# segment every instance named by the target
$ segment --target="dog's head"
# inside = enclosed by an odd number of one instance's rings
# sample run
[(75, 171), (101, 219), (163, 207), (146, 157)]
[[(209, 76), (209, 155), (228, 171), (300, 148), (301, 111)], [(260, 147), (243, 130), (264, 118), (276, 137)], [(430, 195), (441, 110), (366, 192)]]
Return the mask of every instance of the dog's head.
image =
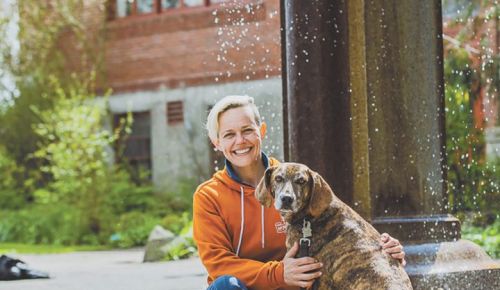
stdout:
[(305, 211), (315, 218), (328, 208), (333, 199), (333, 193), (329, 186), (319, 174), (311, 170), (306, 165), (295, 163), (282, 163), (267, 169), (263, 178), (258, 185), (255, 192), (257, 199), (264, 205), (269, 207), (274, 199), (274, 207), (286, 218), (291, 218), (294, 214)]

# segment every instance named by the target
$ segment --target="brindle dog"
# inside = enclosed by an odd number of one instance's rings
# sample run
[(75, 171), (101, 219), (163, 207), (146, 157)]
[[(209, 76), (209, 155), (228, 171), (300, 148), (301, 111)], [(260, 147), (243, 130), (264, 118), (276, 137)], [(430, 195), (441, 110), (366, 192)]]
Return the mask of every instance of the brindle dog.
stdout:
[(310, 221), (312, 232), (310, 255), (323, 263), (323, 275), (314, 282), (312, 289), (395, 289), (399, 290), (412, 288), (408, 275), (398, 261), (392, 258), (382, 250), (379, 243), (380, 235), (375, 229), (352, 209), (335, 196), (330, 187), (321, 176), (304, 165), (295, 163), (281, 163), (280, 165), (268, 168), (256, 189), (256, 197), (264, 205), (269, 207), (273, 201), (275, 207), (288, 223), (286, 244), (288, 249), (302, 237), (302, 230), (305, 218)]

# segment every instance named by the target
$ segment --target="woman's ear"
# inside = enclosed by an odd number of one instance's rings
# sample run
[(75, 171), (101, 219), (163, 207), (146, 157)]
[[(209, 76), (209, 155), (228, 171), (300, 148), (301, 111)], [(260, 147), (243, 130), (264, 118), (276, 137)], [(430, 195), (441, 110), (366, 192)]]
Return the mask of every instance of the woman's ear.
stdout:
[(255, 196), (260, 203), (268, 208), (271, 204), (274, 197), (274, 192), (272, 191), (271, 184), (271, 178), (273, 171), (278, 167), (274, 166), (267, 168), (264, 175), (264, 176), (259, 183), (256, 188), (255, 192)]
[(311, 170), (309, 170), (311, 186), (309, 205), (309, 211), (312, 217), (318, 217), (322, 213), (328, 208), (333, 200), (333, 192), (330, 187), (322, 177), (317, 173)]
[(261, 139), (264, 139), (267, 132), (267, 124), (264, 122), (262, 122), (260, 126), (260, 131)]
[(221, 151), (223, 150), (220, 150), (219, 145), (219, 140), (217, 139), (210, 139), (211, 142), (215, 148), (217, 150)]

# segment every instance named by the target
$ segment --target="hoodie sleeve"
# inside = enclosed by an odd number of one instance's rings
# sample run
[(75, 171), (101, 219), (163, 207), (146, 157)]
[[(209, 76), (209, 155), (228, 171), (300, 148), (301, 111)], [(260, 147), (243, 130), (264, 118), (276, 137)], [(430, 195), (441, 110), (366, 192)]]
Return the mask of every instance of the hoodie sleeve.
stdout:
[(223, 275), (233, 275), (245, 283), (248, 288), (255, 289), (274, 289), (286, 286), (283, 275), (284, 269), (283, 263), (278, 261), (272, 261), (264, 263), (259, 261), (241, 258), (237, 256), (231, 243), (231, 239), (225, 223), (219, 212), (217, 204), (207, 195), (199, 191), (194, 194), (193, 209), (193, 236), (198, 248), (199, 255), (202, 262), (206, 268), (210, 277), (214, 279)]

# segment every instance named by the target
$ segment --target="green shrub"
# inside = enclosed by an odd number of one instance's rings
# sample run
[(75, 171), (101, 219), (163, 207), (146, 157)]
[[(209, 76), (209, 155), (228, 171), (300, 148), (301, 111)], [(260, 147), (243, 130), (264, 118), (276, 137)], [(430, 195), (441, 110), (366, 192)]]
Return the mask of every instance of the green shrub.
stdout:
[(116, 227), (116, 231), (110, 238), (111, 245), (121, 248), (125, 248), (144, 245), (151, 231), (153, 230), (154, 226), (160, 224), (160, 218), (140, 212), (134, 211), (125, 214), (121, 216)]
[(496, 259), (500, 259), (500, 219), (497, 219), (494, 223), (484, 227), (473, 226), (473, 225), (469, 223), (465, 223), (462, 227), (462, 238), (473, 241), (479, 245), (492, 257)]
[(6, 209), (16, 209), (20, 208), (24, 205), (25, 201), (24, 195), (22, 194), (23, 190), (19, 185), (18, 180), (20, 176), (24, 171), (22, 167), (17, 165), (15, 161), (11, 158), (1, 144), (0, 145), (0, 208), (5, 210)]
[(192, 210), (192, 198), (196, 188), (197, 184), (195, 180), (185, 178), (178, 181), (175, 189), (168, 189), (163, 193), (158, 196), (165, 202), (161, 206), (164, 208), (168, 208), (169, 212), (163, 214), (174, 213), (180, 213), (188, 211), (191, 212)]
[(161, 225), (165, 228), (177, 235), (181, 234), (182, 230), (186, 228), (186, 227), (190, 225), (191, 221), (189, 212), (185, 212), (181, 214), (170, 214), (164, 217), (161, 222)]
[(183, 220), (187, 218), (187, 221), (184, 226), (179, 232), (179, 236), (170, 246), (164, 259), (167, 260), (177, 260), (191, 257), (197, 254), (197, 249), (192, 236), (192, 220), (189, 219), (187, 213), (182, 215)]
[(109, 191), (105, 197), (104, 202), (105, 206), (110, 209), (115, 216), (119, 216), (124, 213), (132, 211), (150, 212), (157, 206), (158, 200), (158, 196), (154, 191), (153, 186), (149, 183), (142, 185), (138, 185), (132, 182), (131, 181), (128, 172), (120, 168), (116, 168), (113, 175), (108, 176)]
[(197, 251), (194, 242), (192, 238), (186, 238), (181, 242), (172, 246), (168, 251), (164, 259), (166, 261), (183, 259), (191, 257), (196, 254)]
[(84, 243), (83, 237), (88, 233), (85, 226), (80, 218), (81, 214), (78, 209), (62, 204), (55, 204), (51, 205), (36, 205), (28, 207), (18, 211), (0, 211), (0, 242), (14, 242), (30, 244), (43, 244), (72, 245)]
[(476, 124), (474, 120), (473, 111), (474, 102), (479, 98), (479, 91), (473, 88), (478, 86), (478, 74), (472, 67), (472, 62), (466, 50), (461, 48), (455, 48), (448, 51), (444, 64), (445, 84), (446, 137), (447, 171), (447, 181), (450, 211), (455, 214), (461, 211), (472, 211), (487, 212), (496, 214), (500, 212), (500, 187), (499, 168), (500, 160), (488, 163), (485, 159), (485, 139), (482, 124)]
[[(63, 1), (54, 7), (31, 0), (19, 2), (15, 10), (26, 16), (21, 19), (19, 38), (24, 47), (13, 58), (10, 42), (0, 43), (0, 67), (16, 79), (16, 90), (18, 95), (7, 102), (0, 103), (0, 241), (54, 244), (108, 244), (110, 236), (121, 236), (119, 246), (131, 246), (144, 243), (154, 219), (160, 221), (163, 216), (180, 208), (191, 207), (184, 200), (172, 203), (175, 210), (170, 209), (165, 196), (154, 192), (149, 182), (134, 182), (125, 170), (112, 164), (114, 159), (109, 153), (116, 140), (129, 130), (129, 117), (121, 123), (120, 130), (112, 131), (103, 129), (110, 123), (106, 98), (95, 98), (96, 79), (100, 79), (102, 71), (102, 41), (104, 22), (91, 22), (94, 33), (88, 34), (88, 24), (75, 7), (81, 7), (83, 0)], [(72, 48), (81, 57), (68, 59), (58, 48), (62, 31), (76, 36)], [(0, 35), (8, 31), (4, 17), (0, 17)], [(77, 71), (68, 71), (68, 67), (82, 67)], [(50, 26), (39, 25), (46, 23), (49, 18), (51, 22)]]

